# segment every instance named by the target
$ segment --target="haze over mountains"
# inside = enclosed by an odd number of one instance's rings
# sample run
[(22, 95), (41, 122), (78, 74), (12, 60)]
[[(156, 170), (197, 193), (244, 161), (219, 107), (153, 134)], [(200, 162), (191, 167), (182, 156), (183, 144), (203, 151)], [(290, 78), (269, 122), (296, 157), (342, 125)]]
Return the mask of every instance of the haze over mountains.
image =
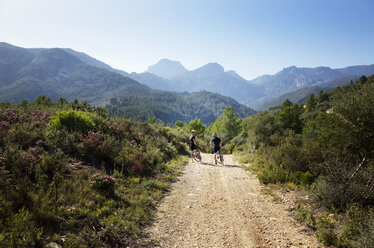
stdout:
[[(363, 75), (368, 76), (374, 74), (374, 65), (364, 66), (354, 66), (338, 69), (332, 69), (328, 67), (304, 68), (299, 68), (295, 66), (288, 67), (273, 75), (266, 75), (258, 77), (252, 80), (246, 80), (234, 71), (225, 71), (223, 67), (216, 63), (210, 63), (201, 67), (191, 71), (181, 70), (181, 73), (177, 75), (174, 73), (172, 78), (163, 78), (163, 75), (167, 74), (166, 69), (175, 72), (181, 63), (164, 59), (149, 68), (158, 68), (152, 72), (157, 76), (145, 76), (149, 71), (136, 75), (132, 74), (131, 76), (152, 88), (157, 88), (178, 91), (185, 91), (192, 92), (202, 90), (208, 90), (232, 97), (242, 103), (254, 107), (258, 107), (262, 109), (264, 103), (282, 95), (288, 93), (307, 87), (318, 86), (328, 82), (337, 80), (341, 83), (334, 87), (347, 83), (345, 78), (359, 77)], [(167, 66), (164, 65), (167, 61)]]
[[(23, 100), (33, 101), (40, 95), (45, 95), (55, 101), (61, 96), (72, 102), (76, 98), (80, 101), (87, 101), (92, 104), (99, 105), (113, 104), (116, 111), (111, 111), (119, 114), (134, 117), (145, 121), (150, 116), (165, 122), (174, 121), (174, 117), (181, 117), (183, 121), (188, 121), (194, 118), (201, 118), (208, 124), (216, 119), (227, 106), (234, 106), (239, 116), (244, 117), (254, 113), (254, 111), (231, 98), (216, 94), (183, 93), (183, 94), (173, 92), (165, 93), (155, 90), (130, 78), (128, 73), (112, 68), (108, 65), (85, 54), (69, 49), (54, 48), (50, 49), (27, 49), (10, 45), (6, 43), (0, 43), (0, 102), (19, 103)], [(180, 107), (171, 107), (173, 114), (165, 114), (166, 105), (164, 95), (173, 100), (173, 104)], [(142, 104), (147, 97), (152, 99), (152, 109), (147, 108)], [(191, 107), (188, 111), (182, 107), (180, 103)], [(126, 104), (132, 105), (130, 109)], [(219, 102), (213, 105), (218, 100)]]
[[(32, 101), (39, 95), (43, 94), (54, 99), (62, 96), (70, 100), (77, 98), (94, 104), (103, 105), (109, 103), (111, 98), (127, 96), (142, 96), (153, 93), (153, 89), (180, 92), (189, 92), (208, 91), (232, 98), (243, 104), (262, 110), (270, 106), (278, 105), (284, 97), (282, 95), (297, 91), (295, 99), (299, 101), (304, 98), (307, 92), (314, 92), (323, 88), (325, 90), (349, 83), (351, 79), (364, 75), (368, 76), (374, 74), (374, 65), (351, 66), (339, 69), (332, 69), (328, 67), (300, 68), (294, 66), (288, 67), (273, 75), (264, 75), (251, 80), (247, 80), (234, 71), (227, 71), (217, 63), (210, 63), (193, 70), (187, 70), (180, 62), (167, 59), (162, 59), (154, 65), (149, 66), (147, 71), (140, 73), (128, 73), (124, 71), (115, 69), (108, 65), (83, 53), (68, 48), (40, 49), (27, 49), (16, 47), (6, 43), (0, 43), (0, 101), (6, 101), (18, 103), (24, 99)], [(309, 86), (309, 90), (303, 89)]]

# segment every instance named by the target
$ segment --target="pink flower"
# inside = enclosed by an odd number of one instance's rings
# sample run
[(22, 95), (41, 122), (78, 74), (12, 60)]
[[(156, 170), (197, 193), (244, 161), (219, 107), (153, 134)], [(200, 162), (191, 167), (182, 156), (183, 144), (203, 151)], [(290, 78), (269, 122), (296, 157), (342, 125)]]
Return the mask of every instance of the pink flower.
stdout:
[(6, 166), (5, 165), (5, 158), (4, 157), (0, 157), (0, 165)]
[(31, 153), (31, 154), (36, 155), (40, 154), (41, 152), (41, 147), (37, 146), (35, 147), (30, 147), (29, 149)]
[(0, 128), (6, 131), (9, 131), (10, 127), (8, 122), (4, 121), (3, 120), (0, 124)]
[(117, 181), (115, 178), (109, 175), (105, 175), (104, 177), (104, 181), (110, 183), (108, 182), (112, 183), (116, 183)]
[(131, 168), (135, 170), (142, 170), (142, 168), (141, 164), (137, 163), (139, 162), (134, 162), (134, 163)]

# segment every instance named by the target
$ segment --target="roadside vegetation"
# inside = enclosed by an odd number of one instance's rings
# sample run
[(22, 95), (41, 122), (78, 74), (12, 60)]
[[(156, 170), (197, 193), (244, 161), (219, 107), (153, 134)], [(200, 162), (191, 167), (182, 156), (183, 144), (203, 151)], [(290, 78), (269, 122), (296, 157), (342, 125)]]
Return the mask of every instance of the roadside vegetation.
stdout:
[(147, 122), (131, 120), (126, 117), (110, 117), (106, 109), (75, 100), (72, 104), (61, 98), (54, 102), (42, 95), (31, 103), (24, 101), (18, 105), (0, 103), (0, 247), (42, 247), (49, 245), (68, 247), (137, 247), (136, 241), (142, 234), (142, 228), (151, 222), (155, 203), (161, 198), (180, 171), (180, 165), (186, 161), (188, 138), (192, 129), (196, 130), (199, 148), (204, 152), (211, 153), (209, 145), (212, 133), (216, 132), (223, 141), (223, 153), (228, 154), (234, 153), (239, 154), (243, 163), (252, 163), (251, 169), (262, 183), (283, 185), (288, 189), (299, 188), (312, 194), (314, 208), (306, 207), (304, 199), (295, 206), (296, 218), (315, 230), (318, 240), (325, 244), (340, 247), (374, 247), (374, 76), (368, 77), (362, 76), (358, 81), (329, 92), (320, 91), (317, 96), (310, 95), (304, 104), (294, 104), (287, 100), (281, 106), (241, 119), (232, 107), (227, 107), (219, 117), (207, 127), (197, 118), (187, 123), (180, 120), (166, 125), (150, 115)]
[(315, 197), (315, 202), (324, 209), (316, 211), (304, 209), (303, 204), (298, 205), (296, 218), (303, 221), (308, 225), (316, 230), (317, 237), (322, 243), (339, 247), (374, 247), (374, 98), (374, 76), (367, 78), (363, 75), (358, 81), (332, 91), (326, 92), (321, 91), (317, 96), (310, 95), (304, 104), (298, 105), (285, 100), (281, 108), (273, 109), (250, 116), (242, 120), (242, 132), (231, 141), (246, 139), (234, 148), (242, 155), (242, 162), (248, 162), (254, 165), (253, 171), (257, 174), (260, 181), (265, 184), (281, 184), (288, 185), (292, 184), (309, 190)]
[(186, 142), (188, 135), (185, 131), (166, 127), (159, 123), (146, 123), (115, 117), (109, 117), (106, 109), (91, 106), (84, 102), (75, 101), (71, 104), (61, 97), (55, 104), (48, 98), (40, 96), (32, 104), (24, 100), (20, 105), (0, 104), (0, 247), (44, 247), (48, 245), (55, 247), (117, 247), (136, 246), (135, 240), (140, 236), (143, 227), (151, 222), (155, 204), (163, 195), (180, 171), (181, 165), (186, 162), (181, 155), (186, 154)]

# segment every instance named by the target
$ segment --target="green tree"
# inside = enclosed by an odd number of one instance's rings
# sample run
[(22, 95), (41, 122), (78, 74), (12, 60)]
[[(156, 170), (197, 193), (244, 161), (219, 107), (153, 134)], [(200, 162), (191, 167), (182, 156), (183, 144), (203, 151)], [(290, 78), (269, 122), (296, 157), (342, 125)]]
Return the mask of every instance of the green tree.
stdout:
[(315, 109), (317, 102), (315, 98), (314, 94), (310, 94), (312, 95), (309, 95), (307, 99), (305, 104), (306, 106), (306, 110), (307, 112), (311, 112)]
[(368, 79), (365, 75), (364, 75), (360, 77), (359, 82), (362, 84), (366, 83)]
[(223, 114), (220, 118), (220, 131), (224, 132), (226, 135), (227, 142), (228, 141), (232, 139), (240, 133), (242, 129), (241, 124), (242, 120), (238, 117), (238, 113), (235, 113), (233, 108), (230, 106), (225, 109), (224, 108)]
[(327, 102), (329, 101), (329, 94), (325, 92), (322, 90), (320, 90), (317, 97), (317, 101), (318, 103)]
[(206, 126), (202, 123), (200, 119), (195, 118), (195, 119), (189, 122), (188, 127), (188, 129), (191, 133), (191, 130), (195, 130), (197, 135), (203, 135), (206, 129)]
[(174, 125), (174, 127), (183, 128), (185, 124), (183, 121), (179, 120), (177, 120)]
[(292, 104), (287, 98), (282, 105), (281, 110), (277, 117), (281, 124), (284, 130), (285, 129), (289, 129), (293, 130), (297, 133), (301, 133), (302, 127), (302, 123), (300, 119), (300, 113), (298, 105), (293, 105), (292, 107)]
[(367, 83), (357, 86), (348, 92), (340, 92), (334, 96), (331, 102), (332, 110), (329, 114), (324, 114), (324, 119), (318, 123), (316, 130), (320, 147), (323, 151), (325, 160), (321, 170), (321, 179), (320, 184), (316, 187), (317, 193), (326, 205), (343, 206), (351, 201), (369, 204), (373, 204), (374, 200), (374, 165), (373, 161), (374, 157), (374, 95), (374, 78), (369, 77)]
[(53, 105), (53, 103), (51, 99), (52, 98), (46, 98), (46, 96), (42, 95), (40, 96), (39, 96), (35, 99), (34, 104), (37, 105), (49, 106)]
[(28, 101), (27, 100), (23, 100), (21, 104), (19, 104), (23, 107), (26, 107), (28, 105)]
[(68, 104), (68, 102), (65, 98), (61, 97), (57, 100), (56, 104), (60, 105), (64, 105)]
[(149, 117), (147, 121), (149, 124), (155, 124), (157, 121), (155, 117)]

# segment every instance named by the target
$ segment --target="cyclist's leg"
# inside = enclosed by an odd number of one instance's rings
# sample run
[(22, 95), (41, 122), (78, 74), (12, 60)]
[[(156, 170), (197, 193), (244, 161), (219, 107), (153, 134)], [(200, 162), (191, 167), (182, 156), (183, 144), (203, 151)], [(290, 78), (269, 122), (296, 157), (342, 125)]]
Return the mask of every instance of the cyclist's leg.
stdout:
[(217, 150), (215, 147), (213, 151), (214, 153), (214, 161), (216, 165), (217, 163)]

